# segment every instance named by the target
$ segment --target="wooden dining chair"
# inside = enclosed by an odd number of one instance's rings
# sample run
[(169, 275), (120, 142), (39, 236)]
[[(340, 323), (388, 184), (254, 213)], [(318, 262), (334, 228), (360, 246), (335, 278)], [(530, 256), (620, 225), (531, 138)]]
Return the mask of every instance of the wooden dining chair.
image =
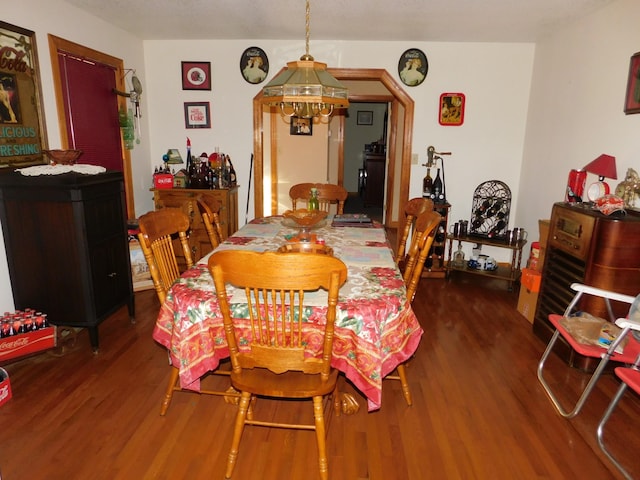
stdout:
[(329, 255), (333, 255), (333, 248), (330, 247), (324, 244), (320, 244), (312, 242), (288, 242), (277, 249), (278, 253), (311, 253)]
[(302, 183), (291, 186), (289, 193), (292, 203), (292, 209), (295, 210), (298, 208), (298, 201), (303, 199), (306, 203), (310, 196), (311, 188), (316, 188), (318, 191), (319, 209), (325, 211), (329, 212), (331, 204), (336, 204), (337, 214), (343, 214), (345, 202), (348, 196), (347, 190), (343, 187), (338, 185), (325, 183)]
[(421, 197), (417, 197), (408, 201), (404, 208), (405, 220), (404, 226), (401, 233), (395, 257), (396, 262), (402, 269), (404, 268), (405, 252), (407, 241), (412, 230), (415, 232), (414, 227), (417, 217), (424, 212), (433, 210), (434, 204), (431, 199)]
[[(186, 264), (186, 268), (190, 268), (193, 264), (191, 250), (188, 243), (189, 217), (178, 208), (165, 208), (160, 210), (148, 212), (139, 218), (139, 230), (138, 239), (149, 268), (155, 290), (161, 305), (165, 301), (168, 291), (181, 274), (174, 246), (174, 240), (178, 239)], [(171, 401), (174, 392), (183, 390), (179, 384), (179, 370), (176, 366), (172, 366), (168, 385), (161, 406), (160, 415), (165, 415)], [(200, 390), (204, 394), (234, 396), (234, 391)], [(212, 373), (223, 375), (229, 375), (229, 371), (217, 370)]]
[[(421, 213), (416, 220), (414, 227), (415, 231), (406, 258), (406, 264), (403, 276), (407, 292), (407, 299), (412, 302), (424, 268), (424, 264), (433, 243), (436, 232), (442, 218), (438, 212), (432, 210)], [(384, 379), (396, 380), (400, 381), (402, 388), (403, 395), (408, 406), (411, 406), (413, 402), (406, 372), (406, 362), (397, 366), (395, 374), (387, 375)]]
[[(212, 253), (208, 265), (214, 280), (232, 366), (231, 383), (241, 394), (236, 417), (232, 443), (228, 457), (225, 478), (230, 480), (237, 459), (241, 437), (246, 425), (314, 430), (316, 435), (320, 476), (324, 480), (328, 480), (328, 466), (323, 398), (333, 393), (333, 408), (338, 409), (336, 390), (338, 371), (331, 367), (334, 326), (339, 288), (346, 281), (347, 269), (343, 262), (332, 256), (301, 253), (256, 252), (227, 250)], [(284, 423), (272, 418), (261, 420), (254, 419), (255, 407), (248, 411), (256, 396), (272, 397), (282, 399), (312, 399), (314, 423)], [(303, 314), (305, 293), (319, 289), (327, 290), (326, 310), (323, 314), (326, 320), (320, 330), (313, 330)], [(244, 292), (248, 303), (249, 320), (240, 320), (232, 317), (225, 284), (230, 284)], [(313, 344), (321, 351), (312, 355), (306, 349)], [(321, 338), (314, 337), (320, 332)]]
[(212, 247), (214, 250), (223, 240), (223, 234), (219, 214), (221, 206), (221, 203), (210, 197), (205, 195), (200, 195), (195, 199), (206, 231)]

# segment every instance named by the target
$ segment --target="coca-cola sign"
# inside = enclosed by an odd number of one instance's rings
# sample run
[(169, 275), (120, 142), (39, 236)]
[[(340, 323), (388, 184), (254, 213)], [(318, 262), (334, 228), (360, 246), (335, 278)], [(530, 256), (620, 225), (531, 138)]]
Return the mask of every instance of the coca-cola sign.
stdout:
[(0, 21), (0, 167), (33, 165), (46, 163), (43, 151), (46, 147), (44, 122), (41, 106), (40, 81), (34, 32)]

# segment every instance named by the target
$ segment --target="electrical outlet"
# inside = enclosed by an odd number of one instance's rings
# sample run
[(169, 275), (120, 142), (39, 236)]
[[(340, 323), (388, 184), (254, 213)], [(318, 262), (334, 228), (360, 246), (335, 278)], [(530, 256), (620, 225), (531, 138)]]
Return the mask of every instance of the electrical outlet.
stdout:
[(410, 162), (414, 165), (418, 165), (419, 159), (419, 155), (415, 153), (413, 153), (412, 156), (412, 162)]

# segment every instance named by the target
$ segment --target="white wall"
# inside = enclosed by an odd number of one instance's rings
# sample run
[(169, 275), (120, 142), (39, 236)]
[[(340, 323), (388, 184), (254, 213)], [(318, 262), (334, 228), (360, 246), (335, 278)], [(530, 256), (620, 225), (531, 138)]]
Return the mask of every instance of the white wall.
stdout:
[[(384, 68), (397, 78), (397, 64), (402, 53), (408, 48), (420, 48), (426, 53), (430, 65), (427, 80), (419, 87), (405, 87), (415, 102), (413, 149), (419, 156), (419, 163), (412, 168), (410, 196), (420, 196), (427, 147), (432, 144), (440, 151), (453, 151), (446, 164), (447, 193), (452, 205), (452, 218), (470, 218), (473, 189), (484, 180), (500, 179), (509, 185), (517, 196), (534, 52), (533, 44), (489, 44), (311, 41), (310, 51), (315, 58), (333, 67), (366, 68)], [(252, 101), (263, 85), (253, 85), (244, 81), (239, 70), (239, 57), (248, 46), (257, 45), (268, 54), (270, 66), (268, 81), (289, 61), (296, 59), (304, 52), (303, 39), (299, 42), (251, 39), (228, 41), (145, 41), (145, 57), (149, 103), (151, 156), (157, 162), (168, 147), (182, 148), (188, 134), (196, 151), (208, 151), (217, 146), (233, 158), (241, 187), (239, 198), (240, 224), (243, 224), (253, 137), (252, 126)], [(212, 65), (212, 87), (210, 91), (181, 91), (180, 64), (182, 60), (209, 61)], [(438, 124), (438, 107), (440, 93), (453, 91), (466, 93), (467, 105), (464, 125), (457, 127), (444, 127)], [(210, 101), (212, 106), (212, 128), (186, 131), (184, 127), (183, 106), (184, 101)], [(253, 201), (251, 195), (249, 219), (253, 218)]]
[[(640, 114), (624, 115), (623, 108), (631, 55), (640, 50), (640, 30), (637, 25), (640, 14), (640, 3), (636, 0), (620, 0), (537, 43), (522, 171), (519, 188), (520, 200), (516, 214), (519, 224), (530, 231), (537, 231), (537, 219), (549, 217), (554, 202), (563, 201), (568, 173), (573, 168), (581, 168), (602, 153), (616, 156), (618, 180), (608, 180), (612, 190), (623, 178), (628, 168), (640, 169)], [(590, 174), (587, 179), (587, 186), (597, 179)]]

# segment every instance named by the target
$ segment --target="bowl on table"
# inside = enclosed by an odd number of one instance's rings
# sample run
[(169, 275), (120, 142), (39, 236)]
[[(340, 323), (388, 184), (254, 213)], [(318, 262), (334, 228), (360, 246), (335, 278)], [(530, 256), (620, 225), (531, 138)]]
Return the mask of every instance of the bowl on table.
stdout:
[(59, 164), (64, 165), (74, 165), (78, 158), (83, 154), (82, 150), (69, 149), (65, 150), (61, 149), (55, 149), (53, 150), (43, 150), (43, 152), (49, 159), (51, 165), (55, 165)]

